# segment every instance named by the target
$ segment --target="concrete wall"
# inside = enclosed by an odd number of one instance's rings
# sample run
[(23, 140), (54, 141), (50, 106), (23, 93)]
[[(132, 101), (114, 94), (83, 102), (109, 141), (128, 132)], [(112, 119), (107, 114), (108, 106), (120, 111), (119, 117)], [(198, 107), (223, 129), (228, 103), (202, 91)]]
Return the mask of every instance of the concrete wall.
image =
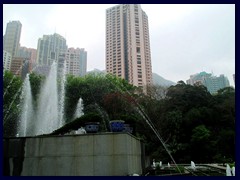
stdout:
[(95, 134), (73, 135), (60, 136), (38, 137), (14, 138), (4, 139), (4, 175), (38, 176), (124, 176), (135, 173), (142, 174), (142, 166), (144, 167), (143, 162), (144, 155), (143, 146), (140, 141), (133, 136), (127, 133), (106, 133), (102, 134)]

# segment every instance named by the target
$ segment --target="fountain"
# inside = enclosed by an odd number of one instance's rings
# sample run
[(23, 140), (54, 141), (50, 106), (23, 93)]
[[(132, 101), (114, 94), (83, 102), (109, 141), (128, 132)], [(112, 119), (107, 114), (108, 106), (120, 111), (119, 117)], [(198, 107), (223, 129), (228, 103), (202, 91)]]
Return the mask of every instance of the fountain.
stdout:
[(50, 72), (43, 87), (42, 87), (39, 98), (37, 113), (37, 120), (36, 125), (37, 129), (35, 129), (35, 134), (37, 135), (42, 134), (49, 133), (58, 128), (59, 127), (58, 116), (58, 100), (57, 79), (57, 67), (55, 62), (53, 62)]
[(60, 91), (59, 95), (60, 93), (59, 108), (59, 127), (61, 127), (64, 123), (64, 117), (65, 119), (64, 114), (65, 98), (65, 91), (66, 75), (66, 61), (64, 61), (64, 63), (61, 76), (62, 77), (61, 82), (61, 87)]
[(29, 75), (26, 77), (24, 85), (23, 92), (24, 96), (23, 97), (24, 103), (22, 111), (21, 118), (19, 124), (19, 133), (18, 131), (19, 136), (31, 136), (45, 134), (50, 133), (60, 127), (64, 124), (64, 101), (65, 95), (64, 97), (65, 92), (64, 88), (65, 84), (65, 77), (62, 77), (60, 90), (58, 90), (57, 79), (57, 63), (53, 61), (49, 74), (40, 90), (40, 93), (37, 102), (37, 107), (34, 113), (31, 107), (33, 107), (31, 97), (32, 97), (31, 92), (29, 79)]
[(83, 114), (84, 116), (83, 109), (83, 102), (82, 98), (79, 98), (75, 112), (74, 117), (74, 119), (81, 117)]
[(226, 176), (232, 176), (231, 169), (228, 163), (226, 166)]
[(74, 132), (77, 134), (86, 134), (86, 132), (85, 128), (82, 127), (80, 128), (76, 131)]
[(131, 176), (138, 176), (140, 175), (135, 173)]
[(30, 130), (31, 131), (32, 129), (30, 128), (32, 124), (31, 123), (31, 119), (33, 115), (33, 111), (32, 96), (30, 83), (29, 79), (29, 75), (28, 73), (25, 79), (23, 84), (23, 88), (21, 97), (24, 101), (22, 103), (22, 110), (20, 124), (18, 132), (19, 132), (18, 135), (21, 136), (26, 136), (31, 134)]
[(153, 162), (152, 167), (155, 168), (156, 168), (155, 158), (154, 160), (153, 158)]
[(162, 161), (160, 161), (159, 164), (160, 167), (162, 167)]
[(232, 170), (232, 176), (235, 176), (235, 167), (233, 165), (231, 172)]
[(171, 166), (169, 162), (168, 164), (168, 168), (172, 167)]
[(192, 170), (195, 170), (196, 168), (195, 164), (192, 160), (191, 162), (191, 166)]

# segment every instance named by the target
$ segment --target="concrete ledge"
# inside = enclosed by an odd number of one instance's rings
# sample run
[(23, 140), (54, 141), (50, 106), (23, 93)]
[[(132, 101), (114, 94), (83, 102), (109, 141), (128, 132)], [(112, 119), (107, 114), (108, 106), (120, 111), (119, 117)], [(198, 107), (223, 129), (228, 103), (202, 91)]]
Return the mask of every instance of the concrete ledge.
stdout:
[(4, 171), (9, 171), (4, 173), (8, 175), (39, 176), (124, 176), (135, 173), (142, 174), (142, 167), (141, 163), (144, 156), (142, 155), (141, 144), (140, 140), (127, 133), (101, 133), (97, 134), (72, 135), (60, 136), (49, 136), (17, 138), (4, 138), (4, 166), (7, 166)]

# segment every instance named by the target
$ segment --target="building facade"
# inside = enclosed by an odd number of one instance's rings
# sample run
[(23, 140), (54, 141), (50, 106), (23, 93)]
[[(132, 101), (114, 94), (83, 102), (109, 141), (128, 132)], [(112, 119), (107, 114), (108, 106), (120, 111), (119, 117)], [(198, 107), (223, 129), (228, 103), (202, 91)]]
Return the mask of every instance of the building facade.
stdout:
[(38, 42), (37, 51), (37, 64), (40, 65), (51, 65), (53, 61), (57, 61), (60, 53), (65, 52), (66, 52), (67, 48), (66, 39), (60, 35), (56, 33), (52, 34), (54, 35), (43, 35), (43, 38), (39, 38)]
[(36, 63), (37, 54), (37, 50), (33, 48), (19, 47), (18, 51), (16, 56), (19, 57), (21, 57), (29, 59), (29, 71), (33, 71), (32, 70)]
[(29, 71), (29, 59), (21, 57), (13, 57), (12, 59), (10, 71), (15, 75), (21, 77), (23, 80), (26, 76), (26, 75)]
[(3, 38), (3, 50), (4, 50), (10, 53), (12, 57), (15, 57), (16, 53), (17, 54), (20, 44), (20, 40), (22, 24), (21, 25), (20, 21), (10, 21), (7, 25), (4, 37)]
[(3, 51), (3, 69), (5, 70), (9, 70), (10, 72), (11, 65), (12, 57), (10, 53), (4, 50)]
[(141, 87), (143, 86), (152, 84), (152, 67), (151, 62), (150, 43), (149, 39), (148, 18), (145, 12), (141, 8), (140, 4), (120, 4), (106, 10), (106, 63), (106, 69), (107, 73), (113, 74), (126, 80), (131, 84)]
[(204, 72), (202, 72), (197, 74), (191, 75), (189, 80), (187, 80), (187, 84), (192, 84), (190, 85), (199, 84), (204, 85), (211, 94), (213, 94), (217, 93), (218, 90), (223, 88), (228, 87), (230, 86), (228, 78), (223, 75), (218, 76), (220, 77), (214, 76), (212, 74)]
[(38, 65), (32, 69), (32, 73), (33, 72), (39, 75), (48, 76), (50, 71), (51, 66), (47, 65)]
[(76, 76), (85, 76), (87, 71), (87, 51), (84, 50), (84, 48), (79, 48), (73, 49), (75, 48), (69, 48), (66, 53), (65, 55), (66, 65), (66, 73), (69, 74)]

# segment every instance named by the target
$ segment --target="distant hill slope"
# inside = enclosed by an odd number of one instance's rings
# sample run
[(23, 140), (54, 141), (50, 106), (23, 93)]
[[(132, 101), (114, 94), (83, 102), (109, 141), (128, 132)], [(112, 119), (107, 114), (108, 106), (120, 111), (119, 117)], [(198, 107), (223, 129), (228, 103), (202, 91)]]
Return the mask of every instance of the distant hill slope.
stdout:
[(168, 87), (172, 85), (175, 85), (176, 83), (172, 81), (168, 80), (165, 79), (156, 73), (152, 73), (153, 80), (153, 84), (156, 85), (165, 86), (163, 87)]
[(94, 75), (99, 74), (106, 74), (106, 71), (105, 70), (93, 69), (95, 70), (87, 71), (87, 74), (96, 74)]
[[(175, 85), (176, 83), (169, 80), (167, 80), (162, 77), (156, 73), (153, 73), (153, 83), (154, 85), (158, 85), (166, 87), (168, 87), (172, 85)], [(95, 69), (91, 71), (86, 72), (88, 73), (87, 74), (91, 73), (92, 74), (106, 74), (106, 71), (104, 70)]]

